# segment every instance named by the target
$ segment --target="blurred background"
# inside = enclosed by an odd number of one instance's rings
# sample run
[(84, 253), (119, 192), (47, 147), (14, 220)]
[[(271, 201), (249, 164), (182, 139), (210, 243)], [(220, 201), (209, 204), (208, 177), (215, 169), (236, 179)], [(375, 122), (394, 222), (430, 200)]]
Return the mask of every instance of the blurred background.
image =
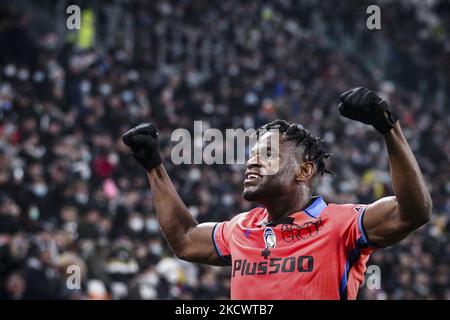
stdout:
[[(377, 91), (398, 110), (403, 128), (428, 183), (434, 204), (432, 221), (401, 243), (373, 254), (368, 264), (380, 266), (381, 289), (362, 287), (358, 299), (450, 299), (450, 241), (450, 138), (450, 2), (446, 0), (408, 1), (353, 1), (273, 0), (225, 1), (221, 0), (89, 1), (3, 1), (0, 5), (0, 299), (229, 299), (229, 268), (209, 267), (180, 261), (174, 257), (161, 235), (144, 171), (134, 161), (120, 139), (122, 132), (142, 121), (154, 121), (161, 131), (161, 143), (167, 169), (180, 195), (199, 222), (226, 220), (255, 206), (241, 199), (243, 166), (223, 165), (172, 165), (170, 134), (176, 128), (192, 129), (194, 120), (202, 120), (205, 127), (251, 129), (278, 118), (301, 123), (323, 139), (333, 156), (327, 163), (337, 177), (325, 176), (317, 183), (316, 192), (332, 203), (369, 203), (383, 196), (392, 195), (386, 150), (382, 138), (371, 128), (339, 118), (337, 104), (341, 93), (356, 86), (365, 86)], [(366, 7), (377, 3), (381, 9), (381, 30), (367, 30)], [(81, 30), (68, 30), (66, 7), (77, 3), (81, 9)], [(82, 277), (80, 290), (68, 290), (66, 267), (73, 264), (80, 266)]]

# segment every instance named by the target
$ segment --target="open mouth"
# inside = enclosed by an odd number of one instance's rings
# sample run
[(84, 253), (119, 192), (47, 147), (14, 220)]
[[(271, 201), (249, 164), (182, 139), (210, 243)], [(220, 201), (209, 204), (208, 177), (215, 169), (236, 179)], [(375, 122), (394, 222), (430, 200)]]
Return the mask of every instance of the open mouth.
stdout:
[(245, 184), (258, 181), (262, 178), (262, 176), (256, 173), (246, 173), (245, 175), (245, 179), (244, 184)]

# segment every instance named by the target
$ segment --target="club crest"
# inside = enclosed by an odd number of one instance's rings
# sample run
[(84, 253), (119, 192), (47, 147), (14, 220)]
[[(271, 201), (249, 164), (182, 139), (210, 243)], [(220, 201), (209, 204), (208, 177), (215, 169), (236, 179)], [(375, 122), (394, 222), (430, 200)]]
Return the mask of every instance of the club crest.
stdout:
[(276, 244), (276, 238), (275, 233), (272, 228), (268, 227), (266, 227), (264, 231), (264, 237), (265, 247), (268, 248), (275, 248)]

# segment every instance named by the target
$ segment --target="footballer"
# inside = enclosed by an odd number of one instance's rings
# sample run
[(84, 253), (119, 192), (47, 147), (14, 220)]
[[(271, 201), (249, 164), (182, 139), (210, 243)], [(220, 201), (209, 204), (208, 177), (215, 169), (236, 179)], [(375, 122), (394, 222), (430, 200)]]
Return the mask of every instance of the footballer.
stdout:
[[(300, 125), (278, 120), (267, 124), (257, 130), (261, 133), (246, 165), (243, 198), (262, 205), (247, 212), (238, 214), (228, 222), (198, 224), (177, 193), (164, 167), (159, 153), (156, 127), (150, 123), (142, 124), (123, 134), (123, 140), (139, 163), (145, 168), (153, 194), (157, 216), (164, 236), (177, 257), (192, 262), (221, 266), (231, 266), (231, 299), (253, 299), (257, 300), (274, 299), (356, 299), (358, 290), (363, 280), (366, 263), (372, 251), (395, 244), (429, 221), (432, 209), (432, 201), (418, 164), (403, 134), (396, 114), (387, 102), (370, 90), (359, 87), (342, 94), (338, 108), (342, 116), (371, 125), (383, 136), (388, 152), (392, 184), (394, 195), (380, 199), (370, 204), (344, 204), (326, 203), (321, 196), (313, 196), (312, 186), (314, 178), (327, 172), (324, 161), (329, 155), (322, 150), (320, 140)], [(271, 166), (271, 157), (261, 156), (264, 148), (269, 154), (271, 129), (279, 130), (278, 159), (280, 168), (276, 174), (264, 175), (263, 171)]]

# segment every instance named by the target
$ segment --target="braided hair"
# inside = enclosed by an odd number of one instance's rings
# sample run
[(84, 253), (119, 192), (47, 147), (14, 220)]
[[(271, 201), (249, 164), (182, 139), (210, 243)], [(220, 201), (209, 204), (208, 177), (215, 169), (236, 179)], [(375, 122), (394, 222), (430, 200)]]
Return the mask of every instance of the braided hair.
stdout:
[(300, 124), (292, 124), (284, 120), (279, 119), (262, 126), (257, 129), (257, 135), (258, 139), (262, 133), (272, 129), (279, 130), (280, 134), (284, 135), (287, 140), (294, 140), (297, 144), (297, 148), (300, 144), (304, 149), (304, 160), (315, 162), (317, 170), (316, 173), (322, 175), (326, 173), (334, 175), (335, 174), (326, 168), (324, 160), (330, 157), (331, 153), (325, 153), (322, 148), (323, 140), (312, 135), (310, 131), (306, 129)]

